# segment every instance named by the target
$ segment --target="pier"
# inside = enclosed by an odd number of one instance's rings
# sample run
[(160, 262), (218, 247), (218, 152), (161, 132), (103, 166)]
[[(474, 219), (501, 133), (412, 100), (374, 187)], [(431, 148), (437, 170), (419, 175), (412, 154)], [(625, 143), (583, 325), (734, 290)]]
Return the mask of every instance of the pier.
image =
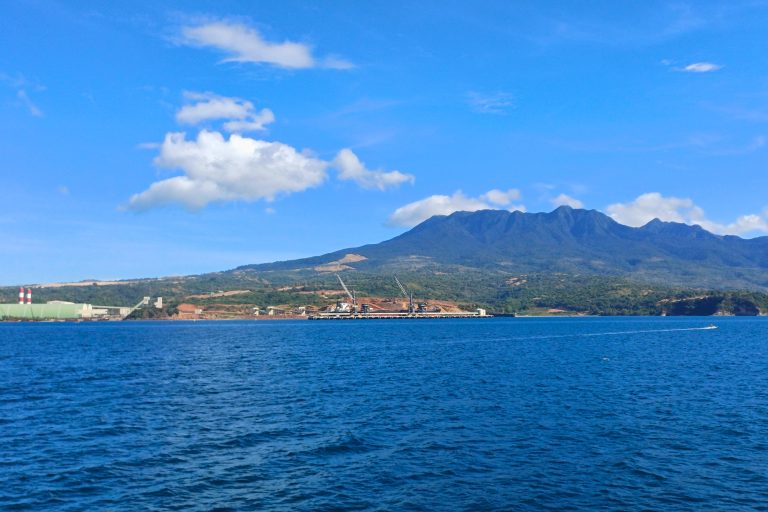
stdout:
[(389, 313), (378, 312), (380, 313), (321, 313), (309, 316), (308, 320), (385, 320), (408, 319), (436, 319), (459, 318), (492, 318), (492, 316), (482, 312), (440, 313), (406, 313), (408, 312), (399, 313), (395, 312)]

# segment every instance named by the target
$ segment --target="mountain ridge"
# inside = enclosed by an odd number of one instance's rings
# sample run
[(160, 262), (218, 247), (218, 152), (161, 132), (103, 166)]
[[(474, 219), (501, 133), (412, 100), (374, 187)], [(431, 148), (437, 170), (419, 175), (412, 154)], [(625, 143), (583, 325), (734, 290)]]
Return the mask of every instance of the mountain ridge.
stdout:
[(701, 227), (655, 219), (640, 227), (625, 226), (597, 210), (585, 210), (562, 206), (550, 212), (528, 213), (499, 210), (484, 210), (431, 217), (408, 231), (383, 242), (344, 249), (309, 258), (237, 267), (230, 272), (256, 272), (309, 269), (333, 263), (350, 254), (365, 257), (359, 261), (344, 263), (347, 269), (385, 271), (463, 267), (513, 273), (538, 272), (560, 272), (615, 276), (687, 286), (768, 290), (768, 237), (746, 239), (730, 235), (716, 235)]

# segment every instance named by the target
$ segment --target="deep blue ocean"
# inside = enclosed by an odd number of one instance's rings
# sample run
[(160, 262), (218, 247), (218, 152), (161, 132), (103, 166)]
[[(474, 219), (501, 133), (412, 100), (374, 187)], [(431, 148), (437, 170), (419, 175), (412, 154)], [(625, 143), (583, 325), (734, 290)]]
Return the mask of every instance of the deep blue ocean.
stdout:
[[(768, 510), (768, 318), (508, 318), (502, 319), (332, 322), (152, 322), (0, 324), (0, 510), (556, 510)], [(712, 322), (718, 330), (699, 330)]]

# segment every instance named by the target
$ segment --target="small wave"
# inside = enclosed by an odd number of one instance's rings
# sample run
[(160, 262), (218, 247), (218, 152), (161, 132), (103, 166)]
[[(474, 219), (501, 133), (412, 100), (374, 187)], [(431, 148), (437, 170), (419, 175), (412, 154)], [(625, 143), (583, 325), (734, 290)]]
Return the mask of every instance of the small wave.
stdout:
[(263, 443), (271, 441), (283, 436), (290, 434), (290, 432), (284, 429), (279, 429), (260, 432), (255, 432), (241, 435), (223, 442), (219, 443), (219, 447), (226, 449), (235, 448), (248, 448)]
[(374, 448), (362, 439), (351, 434), (341, 436), (341, 437), (330, 442), (314, 448), (306, 452), (304, 452), (310, 455), (323, 456), (339, 455), (357, 453), (363, 453)]
[(602, 333), (592, 333), (576, 334), (573, 336), (603, 336), (612, 335), (635, 334), (655, 333), (672, 332), (697, 331), (706, 330), (712, 330), (712, 327), (705, 327), (679, 328), (665, 329), (641, 330), (608, 332)]
[(616, 331), (592, 333), (550, 334), (514, 337), (494, 338), (486, 338), (476, 341), (492, 341), (496, 342), (501, 341), (528, 340), (550, 339), (582, 337), (613, 336), (617, 335), (661, 333), (674, 332), (697, 331), (714, 330), (711, 325), (706, 327), (677, 328), (661, 329), (631, 330), (632, 331)]

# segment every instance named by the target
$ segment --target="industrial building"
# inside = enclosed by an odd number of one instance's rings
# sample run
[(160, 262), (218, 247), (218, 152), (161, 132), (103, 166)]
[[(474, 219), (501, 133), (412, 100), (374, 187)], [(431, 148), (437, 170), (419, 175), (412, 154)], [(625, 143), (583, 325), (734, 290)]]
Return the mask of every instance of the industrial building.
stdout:
[(58, 321), (97, 320), (123, 320), (139, 307), (149, 304), (150, 297), (144, 297), (141, 302), (132, 307), (112, 306), (103, 306), (80, 303), (76, 303), (61, 301), (50, 301), (44, 304), (32, 304), (32, 289), (27, 289), (25, 294), (24, 288), (20, 288), (18, 304), (0, 304), (0, 320), (33, 320), (37, 321), (48, 320)]
[(88, 304), (65, 303), (57, 302), (58, 303), (38, 304), (0, 304), (0, 319), (5, 320), (15, 319), (20, 320), (75, 320), (89, 318), (93, 317), (92, 306)]

